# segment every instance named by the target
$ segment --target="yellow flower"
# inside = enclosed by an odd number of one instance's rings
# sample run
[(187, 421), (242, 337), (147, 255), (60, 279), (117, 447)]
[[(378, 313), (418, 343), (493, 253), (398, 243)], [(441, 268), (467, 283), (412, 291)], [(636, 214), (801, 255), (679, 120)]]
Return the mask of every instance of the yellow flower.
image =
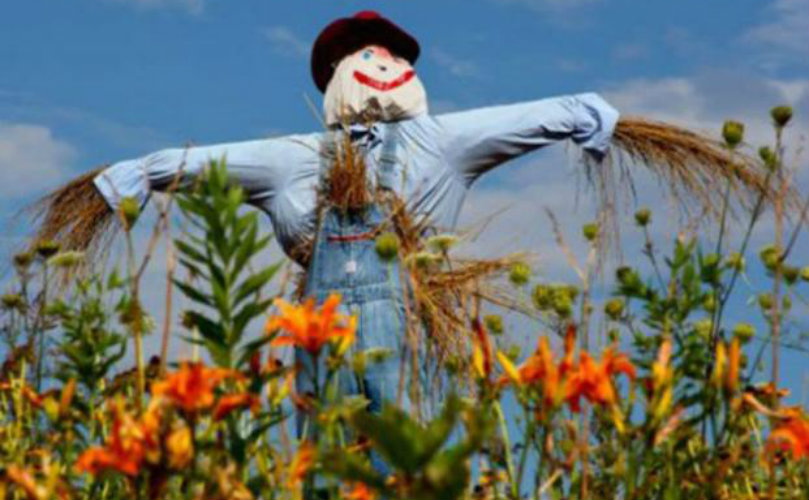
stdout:
[(168, 462), (169, 466), (175, 469), (182, 469), (190, 463), (192, 459), (194, 450), (193, 445), (193, 441), (191, 431), (187, 426), (183, 426), (170, 433), (166, 441), (166, 448), (168, 456)]

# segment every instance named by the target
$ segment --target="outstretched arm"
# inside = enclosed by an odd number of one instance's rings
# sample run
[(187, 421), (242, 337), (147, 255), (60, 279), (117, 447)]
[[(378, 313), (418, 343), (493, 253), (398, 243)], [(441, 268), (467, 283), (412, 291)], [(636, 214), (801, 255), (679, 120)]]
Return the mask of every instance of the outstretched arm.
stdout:
[(163, 191), (169, 189), (179, 174), (178, 189), (188, 186), (204, 169), (211, 161), (226, 159), (229, 177), (244, 189), (249, 203), (259, 205), (272, 198), (294, 172), (295, 166), (318, 160), (319, 134), (304, 135), (197, 147), (179, 148), (162, 150), (137, 159), (118, 162), (101, 172), (93, 181), (113, 210), (117, 209), (123, 197), (134, 197), (142, 207), (152, 190)]
[(485, 172), (513, 158), (558, 141), (570, 139), (580, 145), (589, 153), (600, 159), (607, 151), (610, 138), (618, 119), (618, 112), (594, 92), (502, 106), (490, 107), (443, 115), (436, 117), (444, 132), (444, 154), (451, 166), (459, 172), (469, 184)]

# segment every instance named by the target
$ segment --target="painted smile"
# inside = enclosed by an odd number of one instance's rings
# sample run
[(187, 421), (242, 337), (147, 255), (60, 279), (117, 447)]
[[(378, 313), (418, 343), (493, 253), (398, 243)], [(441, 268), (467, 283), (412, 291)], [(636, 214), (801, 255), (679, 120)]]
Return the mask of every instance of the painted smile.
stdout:
[(355, 71), (353, 75), (355, 79), (360, 83), (380, 91), (389, 91), (398, 88), (411, 80), (415, 75), (415, 70), (408, 70), (394, 80), (388, 81), (383, 81), (375, 79), (359, 71)]

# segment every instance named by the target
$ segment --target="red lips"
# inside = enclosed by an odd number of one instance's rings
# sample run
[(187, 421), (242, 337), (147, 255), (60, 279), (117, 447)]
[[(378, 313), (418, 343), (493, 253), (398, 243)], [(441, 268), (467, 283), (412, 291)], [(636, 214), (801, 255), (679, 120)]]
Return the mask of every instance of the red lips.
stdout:
[(359, 71), (355, 71), (353, 75), (356, 80), (360, 83), (380, 91), (389, 91), (399, 87), (410, 81), (415, 75), (415, 71), (409, 69), (396, 79), (386, 82), (375, 79)]

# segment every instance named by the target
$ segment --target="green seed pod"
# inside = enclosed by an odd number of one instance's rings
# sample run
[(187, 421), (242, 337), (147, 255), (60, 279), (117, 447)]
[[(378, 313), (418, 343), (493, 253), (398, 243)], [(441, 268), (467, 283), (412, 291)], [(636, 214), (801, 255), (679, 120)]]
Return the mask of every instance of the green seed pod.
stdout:
[(14, 264), (18, 269), (23, 270), (27, 269), (33, 261), (34, 256), (31, 252), (26, 252), (15, 254), (13, 258)]
[(784, 295), (782, 298), (782, 306), (783, 310), (788, 311), (792, 308), (792, 300), (790, 295)]
[(788, 285), (794, 285), (800, 277), (801, 271), (796, 267), (792, 266), (788, 266), (784, 265), (782, 271), (785, 280)]
[(635, 214), (635, 220), (637, 225), (643, 227), (647, 226), (650, 222), (651, 218), (651, 211), (647, 208), (640, 208)]
[(793, 111), (791, 107), (782, 105), (772, 108), (770, 113), (773, 120), (775, 126), (779, 128), (783, 128), (788, 124), (791, 119), (793, 115)]
[(505, 354), (510, 360), (515, 361), (521, 356), (521, 349), (519, 345), (513, 344), (506, 349)]
[(736, 252), (731, 252), (727, 257), (726, 263), (728, 267), (739, 272), (744, 271), (745, 267), (745, 259), (740, 253)]
[(545, 311), (551, 308), (552, 302), (552, 292), (551, 288), (546, 285), (539, 284), (534, 287), (533, 296), (534, 304), (537, 309), (541, 311)]
[(44, 259), (47, 259), (58, 253), (60, 249), (59, 243), (52, 241), (48, 240), (44, 240), (37, 243), (36, 247), (36, 251), (38, 255)]
[(398, 256), (400, 245), (400, 241), (397, 235), (392, 232), (387, 232), (377, 236), (375, 244), (376, 252), (383, 261), (390, 261), (394, 259)]
[(442, 260), (442, 257), (430, 252), (423, 251), (409, 255), (406, 262), (415, 268), (424, 270), (428, 269)]
[(716, 309), (716, 300), (713, 294), (708, 294), (704, 299), (702, 303), (702, 307), (706, 312), (713, 313)]
[(572, 315), (573, 309), (573, 302), (567, 294), (554, 294), (552, 306), (553, 310), (556, 314), (562, 318), (568, 318)]
[(694, 330), (697, 335), (704, 341), (709, 341), (712, 333), (713, 328), (713, 324), (712, 320), (708, 319), (702, 319), (694, 323)]
[(529, 281), (531, 274), (531, 267), (524, 263), (518, 262), (512, 265), (511, 268), (509, 278), (512, 283), (516, 286), (520, 286), (525, 285)]
[(767, 245), (760, 250), (759, 255), (760, 259), (765, 267), (770, 271), (774, 271), (778, 267), (779, 261), (779, 253), (774, 245)]
[(614, 298), (607, 302), (604, 307), (605, 314), (613, 321), (618, 321), (622, 317), (625, 307), (624, 301), (618, 298)]
[(593, 242), (597, 239), (599, 232), (599, 227), (597, 223), (588, 223), (583, 226), (582, 230), (584, 238), (589, 242)]
[(759, 156), (763, 162), (766, 167), (771, 171), (775, 169), (777, 161), (776, 156), (770, 148), (766, 146), (764, 146), (758, 149)]
[(774, 299), (772, 295), (768, 293), (763, 293), (758, 296), (758, 302), (761, 309), (766, 312), (769, 312), (772, 308), (774, 304)]
[(458, 242), (458, 238), (451, 234), (441, 234), (430, 237), (426, 242), (427, 246), (434, 251), (441, 253), (445, 253), (451, 248)]
[(0, 301), (4, 309), (11, 310), (16, 310), (21, 309), (24, 303), (24, 298), (19, 294), (5, 294), (0, 297)]
[(809, 281), (809, 266), (808, 266), (801, 269), (801, 279), (804, 281)]
[(130, 231), (138, 219), (140, 212), (140, 207), (138, 201), (133, 197), (125, 197), (121, 199), (119, 206), (119, 211), (123, 220), (125, 230)]
[(728, 120), (723, 124), (722, 134), (727, 146), (732, 149), (736, 148), (743, 140), (744, 132), (744, 125), (739, 122)]
[(493, 315), (486, 315), (484, 318), (484, 324), (487, 330), (493, 335), (501, 335), (504, 331), (503, 318), (499, 315)]
[(733, 327), (732, 334), (743, 344), (749, 342), (755, 334), (755, 328), (751, 325), (747, 323), (738, 323)]
[(559, 288), (564, 292), (571, 301), (575, 302), (579, 294), (579, 289), (574, 285), (561, 285)]
[(66, 252), (61, 252), (48, 259), (48, 265), (53, 267), (66, 269), (77, 266), (83, 262), (85, 253), (76, 251), (68, 251)]

